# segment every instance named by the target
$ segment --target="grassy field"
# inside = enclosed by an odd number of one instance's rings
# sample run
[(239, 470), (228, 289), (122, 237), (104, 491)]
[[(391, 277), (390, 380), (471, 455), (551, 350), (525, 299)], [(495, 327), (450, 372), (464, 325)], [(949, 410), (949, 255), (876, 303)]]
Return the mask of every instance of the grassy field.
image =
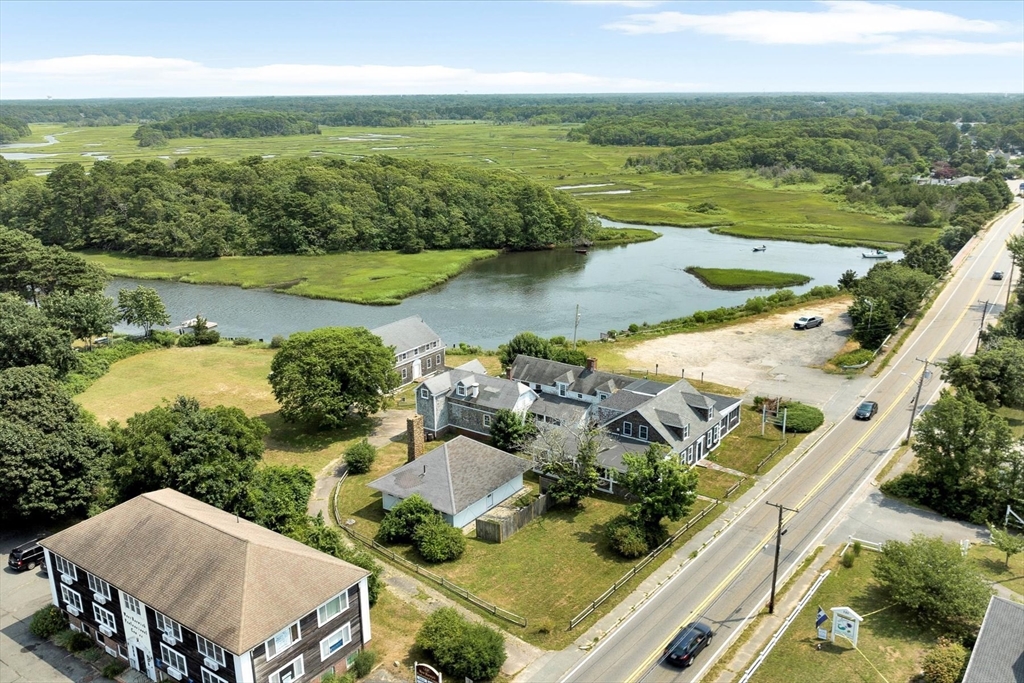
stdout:
[[(351, 159), (373, 154), (425, 158), (449, 163), (515, 170), (551, 187), (593, 186), (569, 189), (585, 206), (599, 214), (622, 222), (684, 226), (720, 226), (721, 232), (759, 239), (781, 239), (890, 248), (905, 244), (914, 237), (931, 238), (938, 230), (895, 224), (893, 215), (880, 217), (856, 211), (821, 190), (836, 179), (822, 175), (820, 183), (775, 187), (752, 172), (739, 172), (687, 175), (637, 172), (623, 168), (627, 156), (650, 153), (650, 148), (599, 146), (565, 140), (569, 126), (532, 126), (469, 123), (398, 128), (323, 128), (323, 135), (238, 139), (176, 139), (165, 148), (139, 148), (132, 138), (136, 125), (80, 128), (38, 124), (32, 126), (33, 135), (21, 142), (43, 141), (43, 135), (57, 134), (60, 144), (22, 150), (26, 152), (54, 155), (23, 161), (34, 172), (42, 173), (63, 162), (78, 161), (90, 166), (99, 154), (124, 163), (138, 158), (171, 160), (184, 156), (234, 160), (250, 155), (281, 156), (334, 156)], [(718, 208), (706, 214), (707, 202)]]
[[(823, 681), (837, 681), (879, 683), (884, 680), (894, 683), (912, 680), (919, 671), (923, 654), (936, 643), (937, 634), (925, 632), (910, 616), (893, 607), (872, 577), (871, 570), (877, 555), (865, 550), (850, 569), (843, 568), (835, 558), (826, 566), (833, 571), (802, 611), (752, 679), (756, 683), (819, 683)], [(840, 639), (836, 645), (825, 642), (818, 651), (814, 620), (818, 605), (828, 608), (839, 605), (849, 606), (865, 618), (860, 628), (859, 651)]]
[(1005, 563), (1006, 555), (991, 545), (973, 545), (968, 552), (968, 557), (973, 560), (977, 568), (985, 578), (1002, 586), (1017, 594), (1019, 602), (1024, 602), (1024, 554), (1019, 554), (1010, 558), (1009, 567)]
[[(726, 467), (749, 474), (755, 474), (756, 465), (781, 445), (781, 433), (779, 429), (770, 424), (766, 425), (764, 436), (761, 435), (761, 412), (750, 406), (741, 406), (741, 422), (722, 442), (720, 446), (709, 456), (711, 460)], [(762, 468), (762, 472), (768, 471), (776, 463), (791, 452), (806, 438), (807, 434), (790, 434), (785, 446)]]
[(995, 411), (1008, 422), (1012, 431), (1016, 437), (1024, 438), (1024, 410), (1008, 408), (1003, 407)]
[(457, 275), (474, 262), (498, 255), (495, 250), (447, 250), (407, 254), (392, 252), (339, 253), (315, 256), (288, 255), (227, 257), (215, 259), (179, 259), (92, 253), (84, 254), (87, 260), (101, 266), (111, 275), (145, 279), (174, 280), (197, 284), (220, 284), (270, 288), (275, 291), (310, 297), (377, 305), (398, 304), (401, 299), (429, 289)]
[(697, 278), (705, 285), (711, 288), (724, 290), (771, 289), (803, 285), (810, 281), (810, 277), (800, 274), (761, 270), (706, 268), (690, 266), (683, 269)]

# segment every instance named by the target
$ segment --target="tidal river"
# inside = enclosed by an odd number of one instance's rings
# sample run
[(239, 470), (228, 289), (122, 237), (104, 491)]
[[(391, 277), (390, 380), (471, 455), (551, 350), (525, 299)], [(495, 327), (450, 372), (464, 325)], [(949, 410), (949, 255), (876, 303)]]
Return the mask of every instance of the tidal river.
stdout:
[[(664, 235), (655, 241), (629, 245), (594, 248), (585, 256), (568, 249), (510, 254), (479, 263), (442, 286), (407, 299), (397, 306), (380, 307), (311, 299), (264, 290), (158, 281), (114, 279), (106, 291), (114, 297), (119, 288), (144, 284), (159, 291), (175, 324), (199, 314), (218, 323), (222, 336), (261, 338), (268, 341), (274, 335), (327, 326), (376, 326), (418, 313), (449, 345), (461, 341), (493, 349), (520, 331), (529, 330), (545, 337), (572, 336), (577, 303), (580, 311), (578, 337), (596, 340), (603, 331), (624, 329), (631, 323), (656, 322), (704, 310), (743, 303), (747, 298), (770, 291), (723, 291), (709, 289), (683, 270), (688, 266), (759, 269), (798, 273), (814, 278), (808, 285), (792, 288), (799, 294), (816, 285), (834, 284), (845, 270), (853, 269), (861, 275), (876, 262), (861, 257), (867, 249), (772, 241), (765, 252), (753, 253), (755, 241), (713, 234), (706, 229), (655, 228)], [(605, 220), (608, 226), (637, 227)]]

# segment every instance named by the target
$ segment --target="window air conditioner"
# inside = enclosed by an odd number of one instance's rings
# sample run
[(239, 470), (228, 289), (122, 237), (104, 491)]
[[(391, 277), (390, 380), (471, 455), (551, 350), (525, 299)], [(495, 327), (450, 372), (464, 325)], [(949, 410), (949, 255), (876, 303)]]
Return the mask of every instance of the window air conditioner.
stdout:
[(74, 581), (73, 577), (67, 574), (62, 573), (60, 577), (62, 582), (68, 585), (72, 585)]
[(204, 657), (204, 666), (215, 673), (220, 667), (220, 663), (216, 660), (212, 659), (208, 657)]
[(161, 639), (162, 637), (163, 642), (171, 646), (177, 645), (178, 641), (173, 635), (166, 632), (162, 632)]
[(80, 610), (76, 607), (72, 605), (68, 605), (66, 608), (66, 611), (76, 617), (80, 615)]
[(173, 667), (169, 666), (166, 671), (168, 675), (176, 680), (182, 680), (184, 674)]
[(104, 605), (106, 604), (107, 600), (106, 596), (100, 593), (93, 593), (93, 599), (97, 604)]
[(99, 626), (99, 631), (104, 635), (109, 637), (113, 635), (113, 631), (108, 625), (103, 624)]
[(118, 652), (116, 649), (108, 647), (104, 647), (105, 651), (112, 657), (116, 657), (118, 656)]

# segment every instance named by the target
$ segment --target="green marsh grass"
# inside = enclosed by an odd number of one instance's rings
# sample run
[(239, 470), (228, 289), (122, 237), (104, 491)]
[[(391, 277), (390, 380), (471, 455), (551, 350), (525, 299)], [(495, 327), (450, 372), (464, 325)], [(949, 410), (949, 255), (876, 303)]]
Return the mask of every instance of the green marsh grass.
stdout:
[(800, 274), (761, 270), (706, 268), (691, 266), (684, 270), (699, 279), (702, 283), (711, 288), (724, 290), (773, 289), (803, 285), (810, 281), (810, 277)]

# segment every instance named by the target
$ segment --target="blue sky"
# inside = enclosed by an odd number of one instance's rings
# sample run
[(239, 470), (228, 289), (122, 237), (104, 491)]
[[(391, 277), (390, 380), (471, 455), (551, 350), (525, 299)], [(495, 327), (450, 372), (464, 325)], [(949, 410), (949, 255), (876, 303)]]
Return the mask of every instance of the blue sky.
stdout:
[(660, 92), (1024, 92), (1024, 2), (710, 2), (285, 2), (120, 2), (45, 3), (0, 1), (0, 99), (53, 98), (334, 94)]

